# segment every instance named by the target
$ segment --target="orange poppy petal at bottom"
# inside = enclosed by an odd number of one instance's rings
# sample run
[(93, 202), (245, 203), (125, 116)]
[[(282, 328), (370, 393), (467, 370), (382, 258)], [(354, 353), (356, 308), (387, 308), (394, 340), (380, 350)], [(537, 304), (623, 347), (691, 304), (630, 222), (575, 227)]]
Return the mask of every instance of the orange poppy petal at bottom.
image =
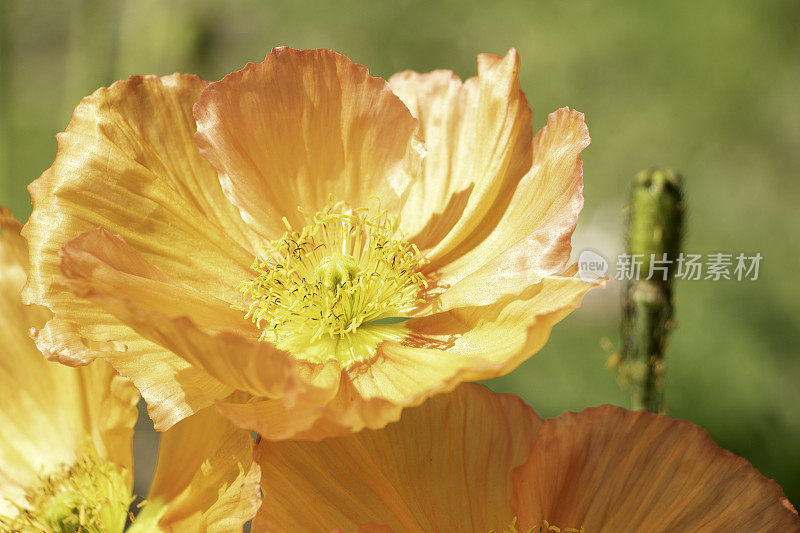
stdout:
[(611, 531), (697, 531), (800, 532), (800, 521), (777, 484), (765, 478), (745, 460), (718, 447), (702, 429), (689, 423), (641, 411), (633, 412), (609, 405), (576, 413), (568, 413), (543, 423), (529, 460), (514, 472), (514, 494), (512, 505), (518, 518), (519, 531), (540, 527), (544, 521), (565, 531), (567, 527), (588, 532)]
[(256, 457), (262, 469), (263, 505), (254, 522), (254, 531), (329, 531), (339, 528), (346, 531), (382, 531), (374, 527), (360, 527), (369, 523), (390, 527), (397, 532), (450, 531), (498, 531), (510, 524), (513, 517), (509, 504), (511, 495), (510, 470), (525, 460), (533, 445), (534, 436), (541, 422), (538, 416), (515, 396), (493, 394), (482, 386), (466, 384), (449, 394), (436, 396), (419, 407), (404, 410), (401, 420), (380, 430), (365, 430), (356, 434), (314, 442), (304, 441), (260, 442)]
[(156, 469), (148, 499), (163, 503), (165, 509), (158, 525), (167, 532), (228, 532), (241, 531), (243, 524), (252, 519), (261, 503), (259, 483), (260, 469), (253, 459), (253, 441), (249, 432), (237, 429), (213, 408), (208, 408), (179, 423), (162, 435)]

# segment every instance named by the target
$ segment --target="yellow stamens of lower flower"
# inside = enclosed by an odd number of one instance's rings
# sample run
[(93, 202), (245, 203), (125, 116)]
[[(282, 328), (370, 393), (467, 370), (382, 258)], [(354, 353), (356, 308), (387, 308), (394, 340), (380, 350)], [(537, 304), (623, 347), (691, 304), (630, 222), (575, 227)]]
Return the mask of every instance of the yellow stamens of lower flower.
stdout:
[[(583, 525), (579, 529), (570, 527), (562, 528), (549, 523), (547, 520), (543, 520), (538, 526), (533, 526), (528, 529), (526, 533), (585, 533)], [(512, 520), (511, 524), (502, 533), (524, 533), (519, 531), (517, 522), (518, 520), (516, 516)], [(491, 529), (488, 533), (495, 533)]]
[(40, 532), (63, 533), (118, 533), (123, 531), (127, 518), (128, 508), (132, 500), (124, 472), (119, 465), (100, 459), (93, 451), (85, 454), (74, 464), (43, 477), (38, 485), (30, 488), (25, 495), (25, 503), (19, 506), (18, 513), (13, 517), (0, 517), (0, 529), (26, 533)]
[(287, 230), (283, 237), (273, 242), (263, 257), (257, 257), (251, 268), (257, 273), (255, 279), (242, 283), (239, 290), (253, 300), (245, 314), (262, 330), (261, 340), (270, 340), (301, 358), (314, 361), (337, 359), (345, 366), (372, 357), (380, 340), (402, 336), (402, 323), (421, 302), (419, 294), (428, 284), (418, 268), (425, 263), (416, 246), (404, 240), (398, 230), (397, 219), (389, 217), (384, 210), (370, 216), (368, 208), (351, 209), (343, 202), (330, 204), (311, 218), (301, 209), (309, 222), (298, 232), (284, 219)]

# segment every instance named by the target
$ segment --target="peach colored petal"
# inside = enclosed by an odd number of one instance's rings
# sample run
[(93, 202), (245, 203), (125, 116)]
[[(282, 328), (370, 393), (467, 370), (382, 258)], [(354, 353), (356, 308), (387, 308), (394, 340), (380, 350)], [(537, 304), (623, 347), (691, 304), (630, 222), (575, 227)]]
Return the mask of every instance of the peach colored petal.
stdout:
[(296, 228), (306, 225), (295, 207), (301, 206), (312, 214), (326, 205), (330, 195), (355, 207), (366, 206), (370, 197), (378, 196), (382, 207), (396, 213), (402, 205), (408, 184), (418, 171), (420, 156), (419, 141), (414, 138), (418, 123), (382, 79), (370, 76), (365, 67), (329, 50), (298, 50), (282, 47), (273, 50), (262, 63), (252, 64), (207, 87), (194, 109), (198, 130), (195, 139), (203, 154), (219, 172), (225, 193), (241, 211), (243, 218), (264, 237), (274, 240), (286, 230), (280, 218), (285, 216)]
[(567, 276), (545, 278), (541, 284), (530, 287), (517, 298), (508, 298), (489, 306), (460, 308), (407, 321), (407, 327), (412, 335), (402, 344), (387, 342), (381, 345), (379, 357), (369, 365), (349, 372), (355, 388), (363, 398), (381, 397), (400, 404), (417, 403), (438, 392), (450, 390), (462, 382), (483, 380), (507, 374), (539, 350), (545, 343), (553, 326), (578, 306), (585, 292), (595, 285)]
[[(44, 328), (34, 330), (34, 339), (38, 348), (48, 359), (70, 365), (85, 364), (97, 358), (107, 360), (122, 375), (131, 379), (147, 402), (149, 414), (157, 430), (164, 431), (180, 420), (203, 408), (213, 404), (216, 398), (224, 398), (234, 390), (213, 378), (209, 374), (143, 337), (128, 327), (122, 325), (110, 326), (106, 320), (97, 325), (98, 311), (84, 306), (86, 313), (72, 313), (76, 323), (51, 318)], [(88, 341), (83, 334), (93, 337), (107, 336), (118, 340), (111, 342)], [(81, 314), (87, 317), (81, 321)]]
[(571, 237), (583, 204), (582, 162), (578, 154), (591, 143), (582, 113), (564, 108), (549, 115), (547, 125), (537, 133), (533, 143), (533, 163), (531, 169), (519, 183), (509, 205), (498, 224), (479, 245), (431, 275), (437, 284), (450, 288), (440, 296), (438, 304), (443, 308), (465, 305), (482, 305), (493, 302), (505, 295), (518, 293), (526, 287), (539, 281), (544, 277), (561, 271), (567, 264), (571, 251)]
[(7, 292), (3, 293), (11, 300), (18, 299), (18, 295), (13, 297), (13, 291), (19, 292), (22, 286), (18, 287), (21, 278), (23, 286), (29, 269), (27, 245), (21, 234), (22, 224), (17, 221), (9, 209), (0, 204), (0, 239), (3, 264), (4, 269), (0, 273), (5, 275), (1, 279)]
[[(191, 107), (206, 83), (197, 77), (177, 74), (165, 77), (135, 77), (95, 92), (79, 104), (65, 132), (58, 136), (59, 148), (54, 164), (29, 187), (35, 208), (23, 232), (30, 243), (31, 272), (25, 300), (50, 307), (56, 320), (37, 333), (37, 345), (53, 359), (77, 366), (99, 357), (127, 361), (126, 369), (117, 368), (141, 384), (155, 363), (166, 373), (187, 375), (177, 357), (138, 336), (112, 316), (87, 301), (78, 301), (60, 282), (58, 251), (67, 241), (98, 226), (122, 235), (142, 257), (171, 276), (203, 293), (229, 302), (241, 302), (235, 286), (248, 275), (257, 240), (222, 193), (215, 171), (199, 153), (193, 142), (194, 126)], [(141, 388), (148, 401), (164, 394), (172, 405), (169, 411), (150, 405), (151, 413), (160, 412), (165, 425), (212, 402), (222, 384), (210, 382), (198, 388), (198, 375), (192, 375), (186, 388), (172, 379), (163, 381), (161, 391)]]
[(343, 374), (341, 382), (337, 373), (336, 383), (331, 385), (327, 389), (318, 387), (315, 394), (307, 393), (289, 399), (269, 400), (255, 398), (246, 403), (218, 402), (217, 406), (220, 411), (239, 427), (253, 429), (266, 439), (275, 441), (291, 439), (308, 440), (318, 440), (326, 438), (340, 436), (359, 431), (365, 428), (379, 428), (399, 419), (403, 406), (381, 397), (366, 398), (354, 388), (351, 381)]
[(481, 386), (468, 384), (447, 395), (437, 396), (421, 406), (405, 411), (400, 421), (381, 430), (366, 430), (356, 434), (314, 442), (293, 441), (277, 442), (261, 441), (256, 458), (262, 469), (263, 505), (254, 522), (254, 531), (328, 531), (338, 528), (348, 531), (421, 531), (479, 531), (500, 530), (509, 524), (513, 516), (508, 502), (511, 496), (510, 470), (524, 461), (533, 446), (533, 438), (541, 422), (537, 415), (514, 396), (493, 394)]
[(432, 262), (427, 269), (434, 271), (476, 245), (497, 223), (517, 184), (530, 167), (532, 134), (530, 109), (518, 83), (519, 58), (516, 50), (512, 49), (503, 57), (487, 54), (478, 55), (478, 75), (462, 83), (452, 72), (439, 71), (423, 74), (404, 72), (394, 75), (388, 82), (418, 119), (427, 150), (421, 179), (414, 184), (402, 217), (402, 228), (427, 254)]
[(253, 518), (261, 502), (259, 466), (253, 461), (253, 441), (248, 431), (238, 430), (212, 408), (208, 408), (179, 423), (162, 435), (156, 469), (148, 498), (164, 503), (165, 511), (158, 524), (166, 532), (241, 532), (244, 524)]
[(66, 285), (79, 297), (90, 300), (147, 339), (174, 353), (230, 387), (269, 397), (280, 397), (292, 389), (295, 378), (293, 358), (267, 342), (259, 342), (257, 332), (241, 313), (221, 302), (182, 285), (146, 261), (121, 239), (103, 230), (94, 230), (81, 235), (66, 244), (62, 250), (62, 272)]
[(641, 411), (635, 413), (609, 405), (576, 413), (568, 413), (543, 423), (529, 460), (513, 473), (514, 487), (513, 505), (521, 532), (541, 525), (543, 520), (564, 530), (583, 527), (585, 531), (746, 531), (751, 532), (800, 531), (800, 521), (777, 484), (765, 478), (746, 461), (716, 446), (704, 430), (686, 422)]
[(166, 315), (190, 317), (196, 324), (211, 330), (231, 330), (253, 338), (258, 337), (259, 332), (249, 320), (245, 319), (242, 312), (232, 308), (228, 302), (195, 290), (190, 286), (172, 278), (139, 255), (122, 237), (110, 233), (104, 229), (100, 228), (84, 233), (67, 242), (59, 253), (61, 260), (60, 268), (64, 283), (77, 297), (89, 299), (98, 294), (109, 294), (121, 299), (128, 299), (144, 307), (156, 309)]
[[(392, 528), (384, 525), (380, 525), (372, 523), (367, 523), (359, 526), (356, 533), (393, 533)], [(344, 530), (338, 528), (330, 532), (332, 533), (344, 533)]]
[(269, 399), (261, 397), (254, 397), (241, 401), (230, 400), (217, 402), (218, 410), (239, 427), (257, 431), (261, 437), (271, 440), (280, 440), (296, 438), (322, 438), (322, 432), (316, 428), (327, 409), (328, 404), (337, 396), (342, 374), (338, 362), (330, 361), (324, 365), (299, 363), (296, 368), (302, 383), (302, 391), (276, 399)]
[(59, 147), (55, 162), (41, 177), (29, 186), (35, 208), (23, 232), (31, 244), (32, 271), (28, 297), (46, 300), (55, 299), (58, 294), (50, 275), (57, 264), (57, 253), (66, 241), (88, 230), (100, 227), (121, 235), (146, 259), (172, 276), (202, 291), (230, 301), (238, 301), (236, 285), (247, 276), (257, 242), (222, 193), (215, 171), (199, 153), (192, 140), (195, 127), (191, 111), (193, 104), (207, 83), (195, 76), (177, 75), (162, 77), (134, 77), (99, 90), (83, 100), (76, 109), (66, 131), (58, 135)]
[(3, 395), (0, 412), (0, 514), (10, 511), (9, 502), (19, 503), (27, 485), (37, 481), (40, 474), (51, 472), (74, 460), (88, 439), (100, 455), (131, 470), (132, 460), (131, 440), (137, 416), (136, 404), (138, 395), (134, 387), (102, 361), (82, 369), (69, 368), (46, 360), (28, 336), (28, 330), (45, 322), (51, 313), (40, 306), (23, 306), (20, 295), (25, 282), (28, 258), (27, 247), (19, 233), (21, 226), (6, 208), (0, 208), (0, 331), (0, 389)]

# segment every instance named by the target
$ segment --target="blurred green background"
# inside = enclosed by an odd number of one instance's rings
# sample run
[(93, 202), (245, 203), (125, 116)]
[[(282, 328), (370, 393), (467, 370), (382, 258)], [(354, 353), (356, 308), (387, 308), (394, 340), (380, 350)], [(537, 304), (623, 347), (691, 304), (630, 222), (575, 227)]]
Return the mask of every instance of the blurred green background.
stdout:
[[(611, 259), (623, 250), (622, 232), (628, 183), (636, 171), (654, 165), (668, 165), (685, 173), (688, 208), (686, 252), (760, 252), (763, 256), (759, 281), (677, 282), (677, 326), (668, 349), (667, 401), (670, 414), (704, 426), (719, 445), (747, 458), (768, 477), (777, 479), (796, 506), (800, 501), (800, 313), (797, 266), (800, 187), (800, 3), (795, 0), (711, 0), (666, 2), (565, 0), (354, 1), (150, 0), (31, 2), (0, 0), (0, 200), (24, 220), (31, 211), (25, 185), (48, 167), (55, 155), (55, 133), (62, 130), (78, 100), (98, 87), (136, 73), (195, 72), (211, 81), (262, 57), (275, 45), (332, 48), (369, 67), (372, 73), (386, 77), (399, 70), (449, 68), (466, 77), (475, 74), (475, 54), (486, 51), (501, 54), (513, 45), (522, 55), (521, 83), (534, 109), (534, 128), (541, 128), (548, 112), (566, 105), (585, 112), (594, 144), (584, 153), (586, 205), (575, 238), (575, 258), (582, 248), (592, 248)], [(547, 347), (513, 374), (489, 383), (496, 390), (516, 392), (546, 417), (606, 402), (628, 406), (628, 394), (617, 387), (614, 374), (603, 367), (608, 354), (600, 345), (604, 337), (618, 347), (620, 285), (590, 294), (581, 309), (557, 326)], [(137, 432), (137, 489), (144, 493), (153, 464), (153, 433)]]

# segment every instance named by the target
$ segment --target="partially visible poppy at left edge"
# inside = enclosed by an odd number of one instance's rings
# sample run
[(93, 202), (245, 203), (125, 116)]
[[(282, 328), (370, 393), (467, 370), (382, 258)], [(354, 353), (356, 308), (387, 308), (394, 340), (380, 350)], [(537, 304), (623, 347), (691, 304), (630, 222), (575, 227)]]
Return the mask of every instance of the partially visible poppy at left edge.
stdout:
[(23, 306), (19, 297), (26, 279), (28, 252), (18, 223), (7, 209), (0, 207), (0, 389), (3, 393), (0, 414), (0, 531), (18, 533), (65, 532), (98, 533), (189, 533), (242, 531), (242, 525), (253, 517), (261, 502), (259, 486), (260, 468), (252, 461), (252, 441), (249, 433), (236, 428), (211, 407), (163, 432), (154, 476), (144, 504), (134, 522), (125, 530), (133, 498), (132, 440), (139, 396), (133, 385), (102, 360), (81, 368), (70, 368), (44, 359), (28, 335), (29, 328), (40, 327), (52, 314), (40, 306)]
[(583, 114), (566, 108), (550, 113), (545, 127), (533, 136), (530, 109), (518, 83), (519, 57), (513, 48), (505, 56), (479, 55), (477, 76), (463, 81), (449, 71), (398, 73), (387, 82), (332, 51), (277, 48), (264, 59), (211, 84), (191, 75), (133, 77), (97, 91), (78, 105), (66, 130), (60, 134), (54, 165), (29, 187), (34, 209), (23, 231), (30, 245), (31, 272), (25, 301), (50, 308), (54, 317), (33, 333), (38, 347), (51, 360), (77, 367), (101, 359), (136, 384), (157, 428), (162, 431), (212, 404), (239, 427), (255, 430), (267, 439), (320, 438), (383, 426), (399, 418), (402, 410), (463, 383), (507, 374), (544, 345), (554, 325), (577, 307), (586, 291), (599, 283), (582, 282), (569, 264), (571, 236), (583, 205), (581, 152), (590, 142)]

